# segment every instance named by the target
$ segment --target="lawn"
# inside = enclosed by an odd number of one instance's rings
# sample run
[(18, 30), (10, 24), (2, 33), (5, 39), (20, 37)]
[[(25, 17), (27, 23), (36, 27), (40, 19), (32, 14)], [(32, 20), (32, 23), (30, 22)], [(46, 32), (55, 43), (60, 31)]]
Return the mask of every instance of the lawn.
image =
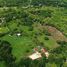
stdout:
[[(10, 36), (9, 35), (9, 34), (5, 36), (0, 39), (5, 40), (9, 42), (10, 42), (13, 49), (12, 51), (13, 55), (18, 59), (16, 60), (20, 60), (22, 57), (27, 56), (32, 52), (33, 52), (32, 49), (38, 45), (35, 44), (36, 38), (35, 39), (34, 43), (33, 40), (34, 39), (33, 36), (29, 35), (31, 36), (23, 36), (17, 37), (16, 35)], [(43, 34), (37, 37), (39, 41), (44, 43), (44, 45), (50, 49), (52, 49), (58, 46), (58, 45), (54, 39), (50, 36), (49, 38), (48, 36), (49, 40), (46, 40), (43, 38), (47, 36), (44, 34)], [(29, 32), (29, 31), (28, 30), (28, 32)]]
[(4, 62), (0, 62), (0, 67), (5, 67)]
[[(58, 46), (58, 45), (55, 39), (54, 40), (52, 36), (41, 35), (43, 36), (38, 37), (39, 41), (44, 43), (44, 45), (50, 49), (52, 49)], [(50, 40), (45, 40), (45, 37), (48, 37), (49, 39)]]
[(9, 31), (10, 30), (6, 27), (0, 27), (0, 33), (5, 33)]
[(12, 45), (13, 51), (12, 49), (13, 54), (17, 59), (17, 60), (25, 56), (27, 53), (26, 51), (31, 51), (32, 49), (30, 48), (34, 47), (34, 43), (32, 41), (31, 37), (23, 37), (25, 36), (18, 37), (14, 35), (15, 36), (11, 36), (7, 35), (6, 36), (2, 38), (2, 39), (7, 41), (11, 43)]

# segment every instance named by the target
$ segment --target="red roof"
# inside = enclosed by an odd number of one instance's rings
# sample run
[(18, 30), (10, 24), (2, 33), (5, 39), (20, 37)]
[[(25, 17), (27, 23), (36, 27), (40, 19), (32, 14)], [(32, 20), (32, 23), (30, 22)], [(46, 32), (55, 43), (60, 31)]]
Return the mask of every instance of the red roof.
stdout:
[(38, 51), (38, 48), (34, 48), (35, 51)]
[(46, 52), (48, 51), (44, 48), (40, 49), (43, 51), (41, 52)]

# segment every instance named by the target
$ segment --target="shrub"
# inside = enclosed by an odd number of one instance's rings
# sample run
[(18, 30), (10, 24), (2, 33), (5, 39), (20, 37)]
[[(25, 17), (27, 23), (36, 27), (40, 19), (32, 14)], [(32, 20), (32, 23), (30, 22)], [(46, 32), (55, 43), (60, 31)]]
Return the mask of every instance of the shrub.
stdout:
[(46, 40), (49, 40), (49, 38), (47, 37), (43, 38)]

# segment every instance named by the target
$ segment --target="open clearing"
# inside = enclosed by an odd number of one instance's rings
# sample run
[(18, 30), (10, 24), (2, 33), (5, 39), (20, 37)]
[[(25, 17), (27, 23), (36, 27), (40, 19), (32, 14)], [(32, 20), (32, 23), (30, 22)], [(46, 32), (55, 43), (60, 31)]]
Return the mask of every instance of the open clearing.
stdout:
[(63, 33), (58, 30), (54, 27), (49, 26), (45, 26), (45, 27), (48, 31), (50, 34), (51, 32), (51, 34), (55, 40), (60, 41), (67, 41), (67, 39), (63, 34)]

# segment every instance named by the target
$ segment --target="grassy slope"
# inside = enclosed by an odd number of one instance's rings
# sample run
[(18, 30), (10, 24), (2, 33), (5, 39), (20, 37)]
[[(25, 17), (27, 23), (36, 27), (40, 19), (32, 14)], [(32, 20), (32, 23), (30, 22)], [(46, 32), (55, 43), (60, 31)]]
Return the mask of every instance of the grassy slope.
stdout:
[(2, 62), (0, 62), (0, 67), (5, 67), (4, 63)]
[[(4, 40), (8, 41), (12, 44), (13, 50), (13, 55), (16, 56), (17, 60), (18, 60), (26, 55), (28, 53), (26, 51), (29, 50), (30, 52), (29, 53), (33, 51), (31, 50), (36, 46), (38, 46), (34, 43), (36, 42), (33, 42), (33, 38), (34, 40), (33, 36), (29, 35), (32, 33), (28, 31), (28, 33), (26, 33), (30, 36), (26, 36), (28, 37), (21, 35), (23, 36), (18, 37), (15, 35), (11, 36), (7, 35), (2, 38)], [(57, 47), (57, 44), (55, 40), (51, 37), (49, 37), (49, 40), (45, 40), (44, 37), (47, 35), (43, 34), (39, 36), (38, 35), (38, 40), (41, 42), (43, 42), (45, 46), (51, 49), (55, 47), (56, 45)], [(24, 27), (24, 29), (25, 29), (25, 28)], [(32, 30), (32, 32), (33, 32), (33, 31)], [(34, 33), (33, 34), (34, 36)], [(36, 41), (36, 38), (35, 39)]]
[(3, 38), (3, 39), (8, 41), (12, 44), (13, 50), (13, 55), (17, 57), (17, 59), (24, 56), (26, 52), (26, 50), (30, 48), (32, 46), (28, 46), (31, 44), (32, 45), (34, 44), (30, 41), (32, 41), (31, 38), (25, 37), (23, 37), (23, 36), (19, 38), (19, 37), (14, 36), (10, 37), (8, 35)]

